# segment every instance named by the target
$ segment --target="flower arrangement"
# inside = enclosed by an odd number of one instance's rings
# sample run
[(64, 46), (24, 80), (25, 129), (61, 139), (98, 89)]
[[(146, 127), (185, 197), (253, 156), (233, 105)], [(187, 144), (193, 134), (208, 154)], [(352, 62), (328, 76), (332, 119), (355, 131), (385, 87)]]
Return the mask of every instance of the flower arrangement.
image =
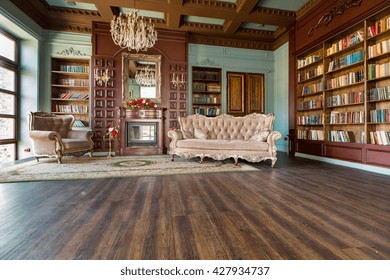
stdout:
[(153, 108), (157, 108), (157, 106), (154, 102), (147, 98), (134, 98), (136, 99), (131, 99), (127, 101), (124, 103), (124, 107), (128, 109), (134, 109)]
[(114, 127), (110, 126), (108, 129), (108, 133), (107, 131), (106, 136), (107, 136), (109, 140), (116, 140), (118, 133), (118, 129)]

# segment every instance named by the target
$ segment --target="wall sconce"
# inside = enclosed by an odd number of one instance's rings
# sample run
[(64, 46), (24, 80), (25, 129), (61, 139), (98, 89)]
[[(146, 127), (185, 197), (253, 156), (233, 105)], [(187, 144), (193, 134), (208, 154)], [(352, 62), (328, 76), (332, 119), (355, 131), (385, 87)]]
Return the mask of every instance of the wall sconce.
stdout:
[(94, 73), (95, 79), (100, 86), (104, 82), (106, 86), (107, 84), (107, 83), (110, 79), (110, 77), (108, 69), (102, 70), (95, 69), (95, 75)]
[(186, 82), (185, 81), (183, 72), (181, 75), (177, 75), (174, 73), (173, 72), (171, 83), (172, 83), (174, 87), (184, 88)]

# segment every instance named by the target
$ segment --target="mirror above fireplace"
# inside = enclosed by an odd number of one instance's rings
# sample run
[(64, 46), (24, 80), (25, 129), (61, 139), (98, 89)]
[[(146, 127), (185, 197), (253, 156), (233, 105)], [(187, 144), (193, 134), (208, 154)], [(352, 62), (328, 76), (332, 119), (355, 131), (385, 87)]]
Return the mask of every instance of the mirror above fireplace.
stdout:
[(161, 103), (161, 55), (132, 54), (124, 52), (122, 55), (122, 96), (123, 102), (135, 98), (148, 98), (157, 103)]

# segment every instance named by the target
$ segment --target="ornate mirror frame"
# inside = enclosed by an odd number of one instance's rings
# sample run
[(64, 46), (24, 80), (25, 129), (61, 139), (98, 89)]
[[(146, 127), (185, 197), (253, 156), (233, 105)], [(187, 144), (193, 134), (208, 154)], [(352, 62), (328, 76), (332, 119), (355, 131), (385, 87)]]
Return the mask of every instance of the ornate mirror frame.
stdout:
[(149, 98), (156, 103), (161, 103), (161, 55), (134, 54), (123, 52), (122, 55), (122, 101), (124, 102), (130, 99), (128, 80), (129, 78), (129, 61), (134, 60), (144, 61), (151, 62), (156, 62), (156, 94), (155, 98)]

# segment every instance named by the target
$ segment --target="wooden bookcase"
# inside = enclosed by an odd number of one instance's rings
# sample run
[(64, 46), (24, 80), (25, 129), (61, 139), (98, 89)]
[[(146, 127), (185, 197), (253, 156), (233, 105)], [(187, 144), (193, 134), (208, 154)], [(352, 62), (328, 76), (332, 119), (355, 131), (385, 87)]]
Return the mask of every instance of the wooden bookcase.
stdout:
[(363, 163), (384, 166), (390, 166), (390, 44), (390, 8), (368, 19), (323, 42), (311, 49), (297, 56), (296, 74), (297, 78), (296, 99), (296, 151), (299, 152), (348, 160)]
[(222, 70), (219, 68), (197, 67), (194, 66), (192, 69), (192, 114), (201, 114), (211, 116), (213, 116), (221, 114), (221, 74)]
[(74, 127), (90, 127), (90, 63), (88, 59), (51, 58), (51, 112), (55, 114), (69, 114), (74, 115), (75, 119)]

